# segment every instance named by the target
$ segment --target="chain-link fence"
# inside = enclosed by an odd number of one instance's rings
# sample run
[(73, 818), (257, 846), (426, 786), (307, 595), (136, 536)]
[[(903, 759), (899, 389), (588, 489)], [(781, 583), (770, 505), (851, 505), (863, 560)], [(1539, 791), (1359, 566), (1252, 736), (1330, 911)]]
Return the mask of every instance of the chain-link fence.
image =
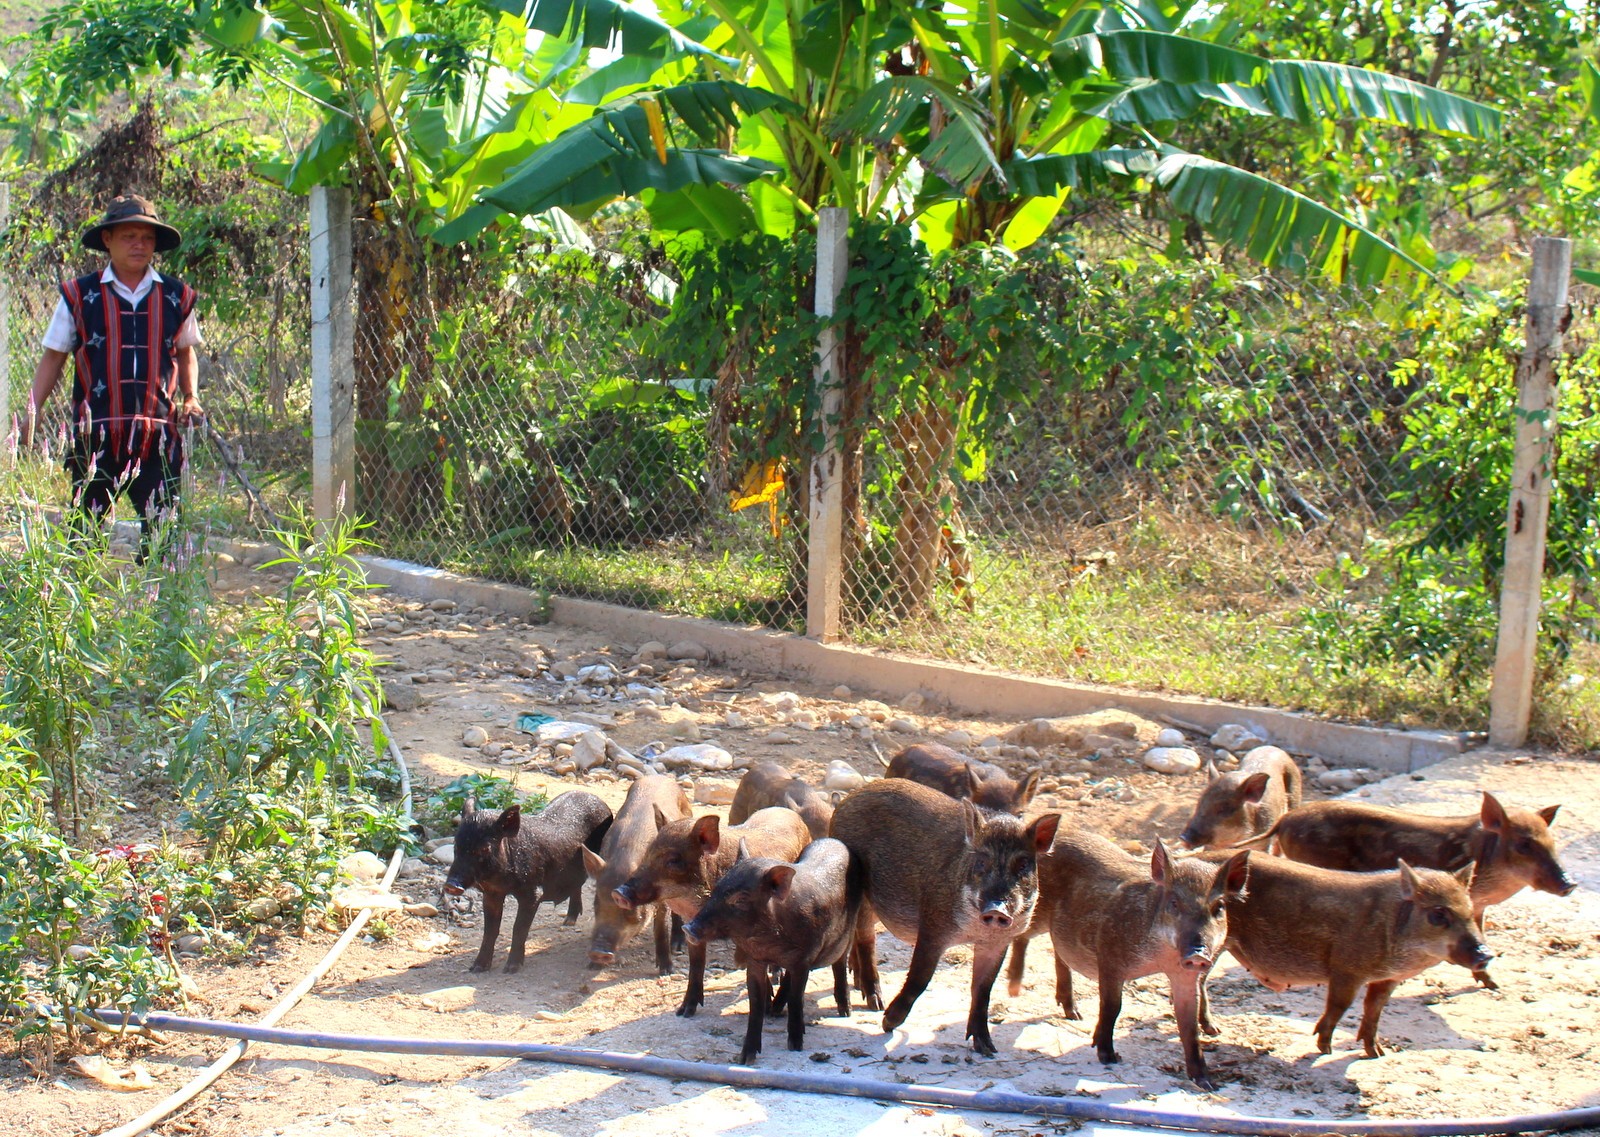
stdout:
[[(1481, 695), (1459, 653), (1492, 650), (1523, 309), (1514, 285), (1502, 297), (1335, 290), (1256, 273), (1111, 260), (1090, 268), (1069, 253), (1017, 265), (1029, 318), (978, 367), (951, 355), (952, 324), (988, 318), (955, 308), (900, 373), (872, 373), (872, 274), (864, 269), (841, 331), (847, 341), (842, 629), (850, 641), (1041, 674), (1177, 689), (1380, 717), (1432, 717), (1453, 698)], [(666, 255), (530, 245), (515, 263), (419, 262), (378, 225), (357, 221), (354, 238), (355, 508), (380, 552), (570, 595), (794, 631), (805, 630), (810, 457), (820, 445), (810, 251), (802, 239), (783, 255), (777, 291), (750, 266), (696, 279)], [(211, 417), (280, 507), (310, 492), (308, 287), (287, 269), (263, 304), (229, 321), (207, 320), (201, 384)], [(1593, 296), (1578, 292), (1562, 365), (1561, 435), (1546, 592), (1570, 632), (1561, 650), (1590, 650), (1600, 533), (1600, 407)], [(13, 279), (9, 325), (11, 411), (25, 398), (55, 283)], [(1372, 696), (1376, 673), (1445, 677), (1412, 701)], [(714, 298), (720, 324), (671, 328), (685, 289)], [(196, 449), (201, 484), (221, 485), (216, 455)]]

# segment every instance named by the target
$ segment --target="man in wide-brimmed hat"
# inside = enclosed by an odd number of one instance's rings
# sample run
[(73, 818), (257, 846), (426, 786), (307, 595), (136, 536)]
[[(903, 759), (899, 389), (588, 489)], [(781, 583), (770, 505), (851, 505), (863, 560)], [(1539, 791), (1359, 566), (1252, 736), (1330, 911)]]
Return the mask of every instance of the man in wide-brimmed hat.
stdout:
[(76, 378), (71, 393), (72, 440), (65, 459), (81, 521), (97, 527), (117, 493), (126, 492), (142, 521), (141, 560), (148, 548), (152, 518), (175, 503), (184, 458), (180, 428), (204, 418), (196, 393), (196, 345), (202, 341), (194, 314), (195, 290), (173, 276), (156, 273), (152, 263), (156, 254), (179, 246), (179, 231), (159, 220), (151, 203), (135, 194), (114, 198), (103, 217), (83, 231), (82, 245), (110, 255), (105, 270), (65, 282), (43, 345), (21, 431), (23, 444), (31, 446), (36, 416), (56, 388), (69, 353), (75, 361)]

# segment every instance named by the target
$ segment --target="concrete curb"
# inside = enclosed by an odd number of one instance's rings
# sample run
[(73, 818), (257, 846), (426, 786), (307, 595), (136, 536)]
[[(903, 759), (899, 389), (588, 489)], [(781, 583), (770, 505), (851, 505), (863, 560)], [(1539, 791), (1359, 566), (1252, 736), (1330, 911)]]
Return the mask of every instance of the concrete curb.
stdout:
[[(388, 558), (357, 556), (368, 582), (418, 600), (450, 599), (467, 606), (480, 605), (522, 618), (534, 617), (602, 633), (624, 642), (693, 640), (705, 646), (717, 662), (806, 680), (827, 687), (843, 684), (861, 694), (894, 703), (913, 690), (953, 711), (1016, 720), (1075, 715), (1115, 707), (1208, 733), (1227, 723), (1237, 723), (1291, 752), (1398, 773), (1408, 773), (1470, 749), (1467, 738), (1457, 733), (1368, 727), (1322, 720), (1272, 708), (1237, 705), (1199, 697), (1134, 691), (1034, 677), (844, 645), (820, 643), (798, 635), (634, 609), (596, 601), (544, 596), (525, 587), (488, 581)], [(260, 543), (212, 538), (209, 546), (245, 562), (252, 551), (272, 548)]]

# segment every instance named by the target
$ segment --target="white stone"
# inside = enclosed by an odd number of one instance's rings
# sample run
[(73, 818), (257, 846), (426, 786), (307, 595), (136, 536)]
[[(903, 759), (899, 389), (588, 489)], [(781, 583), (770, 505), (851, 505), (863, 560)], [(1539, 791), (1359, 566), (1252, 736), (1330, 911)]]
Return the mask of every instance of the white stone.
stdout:
[(580, 770), (586, 772), (603, 763), (607, 756), (606, 738), (603, 733), (597, 730), (591, 730), (578, 738), (574, 743), (570, 758)]
[(939, 736), (939, 741), (955, 750), (964, 751), (970, 748), (973, 744), (972, 734), (964, 730), (956, 729), (945, 732)]
[(871, 718), (865, 715), (860, 714), (856, 714), (849, 717), (847, 723), (852, 729), (861, 730), (869, 728), (872, 722)]
[(823, 782), (824, 788), (830, 791), (850, 792), (863, 786), (866, 780), (862, 774), (847, 763), (841, 760), (834, 760), (829, 763)]
[(916, 722), (903, 717), (899, 717), (890, 720), (887, 724), (887, 729), (893, 732), (905, 734), (915, 734), (921, 729)]
[(786, 691), (762, 696), (764, 701), (777, 712), (791, 712), (799, 708), (801, 704), (801, 696), (793, 692)]
[(789, 721), (792, 726), (804, 730), (815, 730), (819, 722), (814, 712), (802, 709), (795, 712), (791, 715)]
[(676, 769), (727, 770), (735, 767), (734, 759), (728, 751), (709, 743), (698, 743), (673, 747), (656, 756), (656, 761), (666, 767)]
[(507, 748), (505, 743), (490, 741), (480, 747), (480, 752), (485, 757), (491, 759), (496, 759), (500, 758)]
[(639, 662), (647, 662), (652, 660), (666, 658), (668, 651), (667, 645), (659, 641), (651, 640), (642, 645), (632, 658)]
[(481, 748), (488, 740), (488, 733), (483, 727), (474, 725), (468, 727), (463, 731), (462, 740), (463, 745), (472, 748)]
[(743, 729), (747, 727), (748, 723), (744, 716), (739, 712), (735, 710), (728, 710), (724, 717), (724, 723), (728, 728), (735, 729)]
[(1246, 751), (1265, 742), (1255, 731), (1243, 725), (1230, 723), (1220, 727), (1210, 738), (1210, 744), (1214, 747), (1231, 751)]
[(334, 888), (329, 898), (334, 911), (353, 912), (369, 908), (375, 912), (393, 912), (403, 910), (403, 901), (393, 893), (374, 884), (352, 884)]
[(702, 737), (698, 722), (692, 717), (682, 717), (666, 723), (667, 732), (673, 737), (690, 742), (698, 742)]
[(670, 645), (667, 650), (667, 656), (671, 659), (688, 659), (700, 661), (708, 660), (709, 652), (704, 646), (694, 640), (682, 640)]
[(243, 908), (243, 914), (249, 919), (256, 922), (262, 922), (280, 914), (282, 909), (281, 903), (275, 897), (266, 896), (253, 899)]
[(537, 745), (550, 746), (560, 742), (570, 742), (595, 729), (595, 724), (564, 720), (558, 720), (539, 725), (532, 731)]
[(575, 678), (582, 683), (601, 685), (613, 682), (617, 677), (616, 669), (607, 663), (598, 663), (585, 666), (578, 669)]
[(1323, 771), (1316, 775), (1314, 780), (1319, 787), (1327, 791), (1339, 793), (1348, 792), (1364, 784), (1365, 780), (1360, 770), (1351, 768), (1342, 768)]
[(456, 611), (457, 605), (455, 601), (447, 598), (436, 598), (428, 603), (428, 609), (435, 612), (446, 613), (450, 613)]
[(441, 867), (448, 867), (453, 863), (454, 855), (453, 841), (451, 843), (442, 845), (428, 853), (423, 859)]
[(978, 741), (978, 748), (988, 750), (999, 750), (1004, 744), (1001, 738), (994, 736)]
[(1184, 731), (1169, 727), (1161, 730), (1155, 739), (1157, 747), (1183, 747), (1187, 741)]
[(202, 934), (191, 933), (177, 937), (174, 945), (177, 951), (184, 954), (201, 954), (206, 950), (208, 943), (207, 937)]
[(382, 680), (381, 687), (385, 704), (389, 709), (401, 712), (405, 712), (417, 709), (421, 703), (421, 696), (409, 678), (396, 677)]
[(911, 691), (901, 698), (898, 705), (902, 709), (915, 712), (922, 709), (926, 703), (926, 697), (919, 691)]
[(841, 684), (835, 687), (832, 691), (832, 697), (843, 700), (847, 700), (853, 698), (853, 692), (850, 687)]
[(736, 790), (734, 783), (719, 781), (701, 780), (696, 782), (693, 795), (693, 801), (698, 804), (716, 806), (728, 805), (732, 803)]
[(1192, 774), (1198, 771), (1202, 765), (1200, 755), (1190, 747), (1164, 747), (1158, 746), (1146, 751), (1141, 760), (1145, 767), (1154, 771), (1167, 774)]
[(343, 878), (359, 883), (370, 883), (382, 877), (386, 868), (385, 862), (373, 853), (364, 850), (349, 854), (338, 862), (338, 872)]
[(656, 703), (663, 703), (667, 701), (666, 692), (661, 688), (635, 682), (627, 684), (623, 692), (630, 698), (646, 700)]

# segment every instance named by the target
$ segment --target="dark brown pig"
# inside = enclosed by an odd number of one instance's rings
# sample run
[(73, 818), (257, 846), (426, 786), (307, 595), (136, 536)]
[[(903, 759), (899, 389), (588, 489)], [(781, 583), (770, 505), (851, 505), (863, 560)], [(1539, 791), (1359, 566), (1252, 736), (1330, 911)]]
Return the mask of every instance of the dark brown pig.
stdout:
[(896, 938), (915, 945), (905, 984), (886, 1011), (882, 1026), (887, 1033), (900, 1025), (931, 979), (943, 954), (955, 944), (970, 943), (974, 949), (970, 1007), (966, 1033), (980, 1054), (996, 1054), (988, 1023), (990, 992), (1009, 942), (1031, 923), (1038, 890), (1037, 857), (1055, 839), (1060, 815), (1047, 813), (1027, 824), (1005, 813), (984, 813), (969, 801), (959, 800), (913, 781), (896, 777), (873, 781), (844, 799), (835, 810), (832, 832), (863, 865), (866, 895), (856, 932), (858, 981), (869, 1009), (881, 1007), (874, 940), (874, 914)]
[[(686, 922), (696, 917), (718, 880), (732, 867), (743, 845), (750, 856), (769, 857), (793, 862), (810, 841), (810, 833), (797, 813), (785, 808), (767, 808), (752, 814), (743, 825), (723, 828), (716, 814), (673, 821), (658, 816), (659, 829), (635, 871), (612, 891), (611, 899), (619, 908), (630, 909), (661, 903)], [(689, 943), (689, 984), (677, 1015), (691, 1017), (704, 1002), (705, 943)]]
[(1080, 1019), (1073, 995), (1072, 970), (1098, 980), (1100, 1012), (1093, 1039), (1101, 1062), (1119, 1062), (1112, 1040), (1126, 981), (1160, 972), (1167, 975), (1188, 1077), (1203, 1090), (1214, 1090), (1200, 1046), (1198, 1026), (1201, 984), (1221, 952), (1227, 932), (1226, 902), (1243, 896), (1250, 867), (1250, 853), (1240, 852), (1220, 866), (1191, 858), (1172, 859), (1159, 841), (1149, 861), (1129, 855), (1104, 838), (1088, 833), (1058, 833), (1048, 854), (1039, 857), (1040, 889), (1052, 897), (1051, 938), (1056, 961), (1057, 997), (1067, 1018)]
[(1039, 771), (1032, 771), (1019, 784), (998, 766), (970, 759), (951, 748), (937, 743), (921, 743), (904, 748), (887, 763), (886, 777), (906, 779), (936, 789), (952, 798), (971, 800), (982, 809), (1021, 816), (1037, 791)]
[(717, 883), (693, 920), (683, 929), (690, 945), (702, 945), (716, 939), (731, 939), (746, 959), (750, 1012), (739, 1062), (748, 1065), (762, 1049), (762, 1028), (768, 1008), (768, 968), (782, 967), (784, 979), (778, 1002), (787, 1002), (789, 1049), (801, 1050), (804, 1043), (804, 999), (808, 974), (817, 966), (832, 965), (839, 1016), (850, 1016), (846, 957), (851, 948), (862, 898), (861, 869), (840, 841), (824, 838), (810, 843), (796, 863), (742, 855), (748, 850), (741, 841), (741, 857)]
[(656, 964), (659, 975), (671, 974), (672, 969), (668, 913), (664, 905), (646, 905), (624, 908), (613, 903), (612, 892), (637, 869), (657, 832), (659, 818), (676, 819), (690, 816), (692, 807), (674, 779), (664, 776), (652, 775), (639, 778), (633, 783), (598, 854), (587, 851), (582, 855), (588, 875), (596, 881), (594, 925), (589, 956), (591, 968), (607, 967), (614, 963), (618, 953), (637, 933), (653, 910), (656, 919), (654, 931)]
[[(1473, 870), (1470, 889), (1475, 919), (1483, 930), (1485, 909), (1528, 887), (1565, 897), (1577, 887), (1559, 862), (1549, 828), (1560, 806), (1538, 810), (1505, 807), (1491, 794), (1484, 792), (1478, 815), (1438, 817), (1343, 800), (1310, 803), (1288, 813), (1252, 843), (1275, 839), (1285, 857), (1324, 868), (1363, 872), (1391, 869), (1402, 859), (1415, 867), (1454, 871), (1470, 865)], [(1473, 976), (1486, 987), (1498, 987), (1486, 971), (1478, 970)]]
[(454, 896), (476, 886), (483, 897), (484, 922), (481, 946), (470, 970), (479, 973), (490, 968), (508, 894), (516, 898), (518, 905), (505, 972), (517, 972), (523, 964), (527, 934), (540, 902), (568, 902), (565, 925), (573, 925), (582, 910), (581, 891), (586, 878), (581, 852), (598, 850), (612, 822), (612, 812), (599, 797), (583, 791), (573, 791), (556, 796), (536, 817), (524, 822), (519, 805), (500, 811), (478, 811), (472, 798), (465, 803), (454, 843), (454, 856), (444, 890)]
[[(1331, 1053), (1334, 1028), (1364, 983), (1367, 987), (1358, 1036), (1368, 1057), (1381, 1056), (1377, 1021), (1396, 985), (1445, 959), (1478, 972), (1492, 959), (1473, 916), (1467, 885), (1472, 871), (1470, 865), (1454, 874), (1411, 866), (1402, 860), (1397, 871), (1357, 873), (1323, 869), (1278, 857), (1258, 856), (1251, 862), (1248, 893), (1227, 903), (1227, 950), (1262, 984), (1275, 991), (1303, 985), (1327, 985), (1325, 1008), (1314, 1029), (1321, 1053)], [(1202, 991), (1201, 1029), (1215, 1034)]]
[(730, 825), (739, 825), (760, 809), (774, 807), (789, 808), (799, 814), (815, 839), (826, 837), (834, 806), (828, 795), (816, 789), (778, 763), (770, 761), (763, 761), (754, 765), (741, 779), (730, 807), (728, 820)]
[(1302, 774), (1288, 753), (1275, 746), (1257, 746), (1247, 753), (1236, 770), (1222, 775), (1211, 761), (1206, 764), (1208, 783), (1178, 839), (1191, 848), (1231, 845), (1266, 832), (1286, 811), (1302, 804)]

